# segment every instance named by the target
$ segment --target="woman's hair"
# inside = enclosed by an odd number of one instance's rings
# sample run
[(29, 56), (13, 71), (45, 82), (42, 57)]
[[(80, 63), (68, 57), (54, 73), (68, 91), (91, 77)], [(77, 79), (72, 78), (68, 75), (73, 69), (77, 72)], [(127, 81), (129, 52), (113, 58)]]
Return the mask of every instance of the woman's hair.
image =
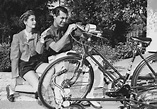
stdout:
[(59, 6), (53, 9), (53, 15), (58, 16), (60, 12), (61, 11), (68, 15), (68, 11), (65, 7), (61, 6)]
[(25, 21), (30, 17), (28, 16), (35, 15), (34, 12), (35, 11), (29, 10), (27, 11), (21, 15), (19, 20), (21, 28), (22, 27), (24, 26), (24, 21)]

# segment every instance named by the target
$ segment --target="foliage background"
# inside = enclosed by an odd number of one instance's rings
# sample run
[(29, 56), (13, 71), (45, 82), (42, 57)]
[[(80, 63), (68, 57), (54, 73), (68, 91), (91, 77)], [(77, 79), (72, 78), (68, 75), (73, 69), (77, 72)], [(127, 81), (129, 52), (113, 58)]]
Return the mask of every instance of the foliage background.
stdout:
[[(125, 43), (126, 43), (126, 37), (135, 36), (141, 37), (145, 37), (146, 35), (147, 13), (147, 0), (64, 0), (60, 0), (59, 3), (64, 2), (63, 4), (71, 11), (71, 20), (75, 21), (79, 19), (80, 20), (84, 23), (89, 23), (96, 24), (99, 30), (103, 31), (103, 36), (105, 39), (104, 41), (100, 41), (100, 39), (94, 38), (96, 39), (93, 38), (94, 43), (101, 51), (104, 55), (111, 55), (114, 60), (114, 56), (117, 58), (123, 58), (123, 52), (129, 51), (128, 50)], [(37, 24), (38, 24), (36, 29), (40, 32), (41, 32), (51, 25), (52, 19), (52, 15), (51, 17), (49, 13), (50, 11), (48, 5), (48, 3), (52, 3), (57, 1), (59, 0), (0, 0), (0, 36), (0, 42), (1, 46), (0, 51), (0, 63), (1, 61), (0, 67), (0, 71), (3, 71), (10, 70), (10, 62), (9, 57), (10, 47), (10, 43), (12, 40), (12, 35), (24, 29), (19, 26), (19, 22), (18, 20), (20, 16), (23, 13), (27, 10), (31, 9), (35, 11), (36, 16), (37, 20)], [(78, 45), (77, 47), (74, 48), (78, 48)]]

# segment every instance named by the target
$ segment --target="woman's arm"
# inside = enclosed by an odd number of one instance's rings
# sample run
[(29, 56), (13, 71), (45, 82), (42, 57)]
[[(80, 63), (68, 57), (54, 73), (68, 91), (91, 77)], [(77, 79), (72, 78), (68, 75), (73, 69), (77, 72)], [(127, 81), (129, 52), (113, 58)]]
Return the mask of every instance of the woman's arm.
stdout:
[(37, 36), (37, 40), (36, 51), (38, 54), (42, 54), (44, 49), (44, 40), (42, 36), (41, 38), (38, 34)]

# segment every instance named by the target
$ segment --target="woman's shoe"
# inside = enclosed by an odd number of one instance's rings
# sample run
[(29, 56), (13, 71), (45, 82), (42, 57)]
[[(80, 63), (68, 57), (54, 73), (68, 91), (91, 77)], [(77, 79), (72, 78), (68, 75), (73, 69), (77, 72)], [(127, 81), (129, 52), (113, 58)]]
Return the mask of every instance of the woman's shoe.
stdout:
[(10, 102), (14, 102), (15, 100), (14, 93), (11, 94), (11, 90), (10, 85), (7, 85), (6, 90), (7, 94), (7, 98)]

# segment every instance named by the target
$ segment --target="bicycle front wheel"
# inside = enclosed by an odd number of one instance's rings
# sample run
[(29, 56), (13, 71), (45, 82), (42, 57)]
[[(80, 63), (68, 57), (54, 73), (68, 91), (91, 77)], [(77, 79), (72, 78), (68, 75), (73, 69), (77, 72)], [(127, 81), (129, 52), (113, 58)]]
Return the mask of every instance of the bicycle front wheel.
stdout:
[[(69, 97), (72, 98), (81, 98), (85, 97), (92, 87), (94, 79), (94, 73), (92, 67), (89, 62), (85, 59), (82, 61), (81, 57), (67, 56), (58, 59), (49, 65), (44, 72), (41, 77), (39, 83), (38, 91), (39, 97), (42, 103), (47, 107), (52, 109), (56, 107), (57, 107), (58, 103), (56, 100), (59, 99), (56, 97), (61, 96), (65, 101), (64, 97), (66, 97), (61, 95), (63, 91), (67, 88), (71, 90), (68, 92)], [(72, 103), (76, 102), (78, 101), (74, 101)]]
[[(142, 61), (141, 62), (136, 68), (133, 73), (133, 75), (131, 83), (132, 87), (137, 94), (137, 98), (135, 98), (141, 101), (146, 103), (153, 104), (157, 105), (157, 87), (156, 78), (155, 76), (156, 74), (157, 77), (157, 54), (153, 54), (146, 58), (146, 61), (149, 63), (150, 67), (151, 67), (150, 69), (144, 60)], [(152, 71), (151, 72), (151, 68), (155, 72), (155, 75), (154, 75)]]

